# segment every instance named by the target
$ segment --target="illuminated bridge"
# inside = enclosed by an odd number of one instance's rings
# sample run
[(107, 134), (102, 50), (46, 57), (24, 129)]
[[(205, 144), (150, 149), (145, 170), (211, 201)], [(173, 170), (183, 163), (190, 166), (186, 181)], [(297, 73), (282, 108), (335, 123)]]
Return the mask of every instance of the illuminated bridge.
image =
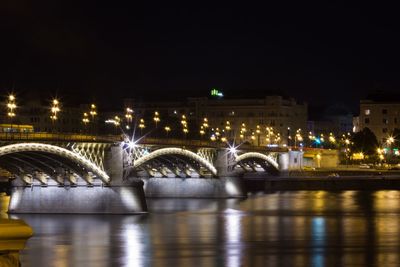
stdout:
[(250, 172), (262, 172), (272, 176), (288, 169), (290, 160), (288, 151), (278, 149), (272, 150), (253, 146), (229, 147), (223, 144), (199, 141), (144, 139), (137, 143), (120, 140), (120, 136), (97, 136), (54, 134), (28, 134), (3, 138), (0, 142), (0, 167), (13, 178), (12, 195), (9, 212), (112, 213), (133, 213), (147, 211), (144, 196), (193, 197), (239, 197), (244, 195), (241, 184), (241, 175)]

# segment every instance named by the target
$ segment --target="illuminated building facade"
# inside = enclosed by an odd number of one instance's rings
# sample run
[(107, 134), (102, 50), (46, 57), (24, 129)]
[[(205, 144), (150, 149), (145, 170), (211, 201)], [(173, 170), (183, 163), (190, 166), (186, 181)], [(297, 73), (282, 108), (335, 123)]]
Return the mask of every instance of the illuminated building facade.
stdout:
[(387, 139), (393, 132), (395, 128), (400, 128), (400, 101), (396, 102), (387, 101), (361, 100), (360, 103), (360, 112), (359, 116), (355, 125), (355, 131), (359, 131), (367, 127), (375, 134), (379, 142), (384, 143)]
[(25, 98), (25, 100), (21, 99), (18, 103), (15, 113), (17, 115), (11, 119), (3, 115), (1, 118), (1, 123), (11, 124), (15, 124), (13, 131), (15, 131), (16, 125), (29, 125), (33, 126), (33, 132), (54, 132), (77, 133), (84, 132), (85, 130), (82, 124), (82, 115), (85, 109), (87, 111), (87, 105), (83, 105), (78, 107), (70, 107), (64, 106), (60, 102), (60, 109), (57, 114), (56, 119), (51, 112), (51, 101), (44, 101), (37, 98)]
[[(214, 135), (217, 138), (225, 138), (231, 140), (235, 139), (236, 142), (247, 141), (256, 145), (281, 144), (285, 144), (290, 143), (289, 134), (293, 138), (299, 128), (305, 132), (307, 128), (307, 104), (299, 103), (292, 98), (285, 98), (281, 96), (266, 96), (262, 98), (240, 99), (228, 99), (220, 97), (212, 98), (203, 97), (195, 98), (189, 98), (183, 101), (169, 102), (139, 102), (132, 99), (125, 100), (125, 106), (133, 108), (136, 117), (150, 117), (152, 113), (156, 110), (161, 114), (161, 121), (166, 118), (176, 118), (177, 122), (181, 116), (185, 114), (190, 124), (196, 127), (189, 127), (189, 131), (194, 129), (197, 132), (204, 130), (204, 139)], [(207, 127), (202, 128), (205, 118), (207, 121)]]

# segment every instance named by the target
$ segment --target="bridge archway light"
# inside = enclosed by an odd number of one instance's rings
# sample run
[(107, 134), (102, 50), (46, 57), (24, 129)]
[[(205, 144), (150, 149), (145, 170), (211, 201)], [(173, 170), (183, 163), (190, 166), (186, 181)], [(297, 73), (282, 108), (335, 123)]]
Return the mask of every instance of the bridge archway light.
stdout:
[(233, 145), (229, 145), (229, 148), (228, 149), (230, 153), (235, 154), (237, 153), (237, 147), (236, 147)]
[(213, 175), (217, 175), (217, 171), (215, 167), (210, 162), (193, 152), (185, 149), (171, 147), (173, 148), (164, 148), (156, 150), (142, 157), (134, 162), (133, 167), (136, 168), (147, 162), (156, 158), (159, 157), (167, 155), (181, 155), (189, 158), (196, 161), (202, 165), (210, 171)]
[(32, 152), (43, 152), (57, 155), (70, 160), (82, 166), (87, 170), (92, 172), (101, 179), (105, 183), (110, 183), (110, 178), (107, 173), (95, 164), (86, 158), (77, 153), (76, 153), (65, 148), (47, 144), (35, 143), (19, 143), (17, 144), (12, 144), (0, 147), (0, 157), (6, 155), (15, 153)]
[(267, 162), (277, 170), (279, 170), (279, 164), (270, 156), (257, 152), (248, 152), (241, 155), (237, 156), (235, 160), (235, 164), (239, 163), (241, 161), (251, 158), (255, 158), (260, 159)]

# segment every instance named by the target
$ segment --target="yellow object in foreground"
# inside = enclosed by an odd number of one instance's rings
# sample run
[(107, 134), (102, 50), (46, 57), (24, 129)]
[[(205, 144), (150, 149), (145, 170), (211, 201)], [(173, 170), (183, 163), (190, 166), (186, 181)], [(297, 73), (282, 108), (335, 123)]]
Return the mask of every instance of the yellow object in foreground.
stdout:
[(28, 225), (22, 220), (6, 219), (0, 219), (0, 255), (4, 252), (15, 252), (23, 249), (27, 240), (31, 237), (33, 233), (32, 228)]

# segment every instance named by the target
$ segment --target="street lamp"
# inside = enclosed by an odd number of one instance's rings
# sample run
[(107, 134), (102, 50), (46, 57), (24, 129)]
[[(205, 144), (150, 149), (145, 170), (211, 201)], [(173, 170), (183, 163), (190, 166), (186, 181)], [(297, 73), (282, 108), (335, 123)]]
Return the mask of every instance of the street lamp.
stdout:
[(203, 137), (205, 133), (204, 126), (202, 125), (201, 124), (200, 129), (199, 134), (200, 132), (201, 137)]
[(294, 138), (295, 138), (295, 147), (297, 147), (297, 141), (302, 142), (303, 140), (302, 136), (301, 135), (301, 129), (299, 128), (296, 132), (296, 134)]
[(187, 138), (187, 134), (189, 131), (187, 127), (188, 126), (186, 116), (184, 115), (182, 115), (181, 119), (182, 129), (185, 135), (185, 138)]
[(336, 143), (336, 139), (332, 132), (329, 134), (329, 143), (330, 141), (333, 145), (334, 144)]
[(221, 136), (219, 128), (217, 127), (215, 131), (215, 134), (217, 138), (219, 138), (220, 134)]
[(185, 135), (185, 140), (187, 137), (187, 135), (189, 131), (188, 128), (184, 127), (183, 130), (183, 131)]
[(260, 134), (261, 132), (260, 125), (257, 125), (256, 127), (256, 131), (258, 139), (258, 143), (257, 141), (258, 146), (260, 146)]
[(278, 144), (280, 143), (281, 139), (280, 133), (277, 133), (277, 135), (275, 139), (275, 143)]
[(240, 138), (243, 139), (245, 138), (245, 134), (247, 130), (246, 129), (246, 124), (243, 122), (242, 121), (240, 132)]
[(202, 127), (203, 125), (204, 129), (207, 129), (209, 127), (208, 120), (206, 117), (204, 119), (203, 117), (203, 122)]
[(169, 132), (171, 131), (171, 129), (169, 126), (165, 126), (164, 129), (166, 131), (166, 135), (168, 139)]
[(211, 141), (216, 141), (216, 138), (214, 134), (212, 134), (210, 138)]
[(16, 99), (14, 95), (12, 94), (11, 93), (8, 97), (7, 107), (8, 111), (7, 116), (9, 117), (10, 121), (10, 131), (12, 134), (13, 119), (16, 115), (14, 110), (15, 110), (17, 106), (16, 105)]
[(58, 121), (58, 118), (57, 113), (60, 112), (59, 101), (57, 99), (53, 99), (52, 102), (50, 118), (52, 121), (53, 127), (54, 129), (54, 124), (57, 119)]
[(92, 123), (92, 127), (91, 127), (94, 134), (95, 130), (95, 116), (97, 116), (97, 109), (96, 105), (92, 103), (90, 106), (90, 109), (89, 114), (91, 115)]
[(156, 125), (156, 129), (157, 127), (158, 122), (160, 122), (159, 114), (156, 110), (154, 113), (154, 115), (153, 119)]
[(87, 112), (84, 112), (83, 115), (82, 121), (84, 125), (85, 129), (86, 129), (87, 122), (88, 124), (89, 122), (89, 116)]
[(127, 107), (126, 110), (125, 117), (127, 121), (128, 124), (132, 122), (133, 116), (133, 110), (131, 108)]
[(92, 118), (92, 121), (94, 121), (94, 118), (97, 114), (97, 108), (95, 104), (91, 104), (90, 111), (91, 112), (89, 112)]
[(393, 136), (389, 136), (387, 140), (388, 145), (392, 145), (390, 144), (394, 143), (395, 140)]
[(145, 126), (145, 122), (143, 118), (142, 117), (139, 121), (140, 134), (142, 135), (142, 133), (143, 129), (147, 126)]
[[(254, 141), (256, 139), (255, 134), (253, 131), (251, 135), (251, 140)], [(252, 141), (252, 143), (253, 143), (253, 142)]]
[(230, 121), (226, 121), (226, 125), (225, 128), (228, 132), (229, 131), (231, 130), (231, 126)]
[(181, 124), (184, 126), (182, 127), (186, 127), (187, 126), (187, 122), (186, 117), (185, 115), (182, 115)]

